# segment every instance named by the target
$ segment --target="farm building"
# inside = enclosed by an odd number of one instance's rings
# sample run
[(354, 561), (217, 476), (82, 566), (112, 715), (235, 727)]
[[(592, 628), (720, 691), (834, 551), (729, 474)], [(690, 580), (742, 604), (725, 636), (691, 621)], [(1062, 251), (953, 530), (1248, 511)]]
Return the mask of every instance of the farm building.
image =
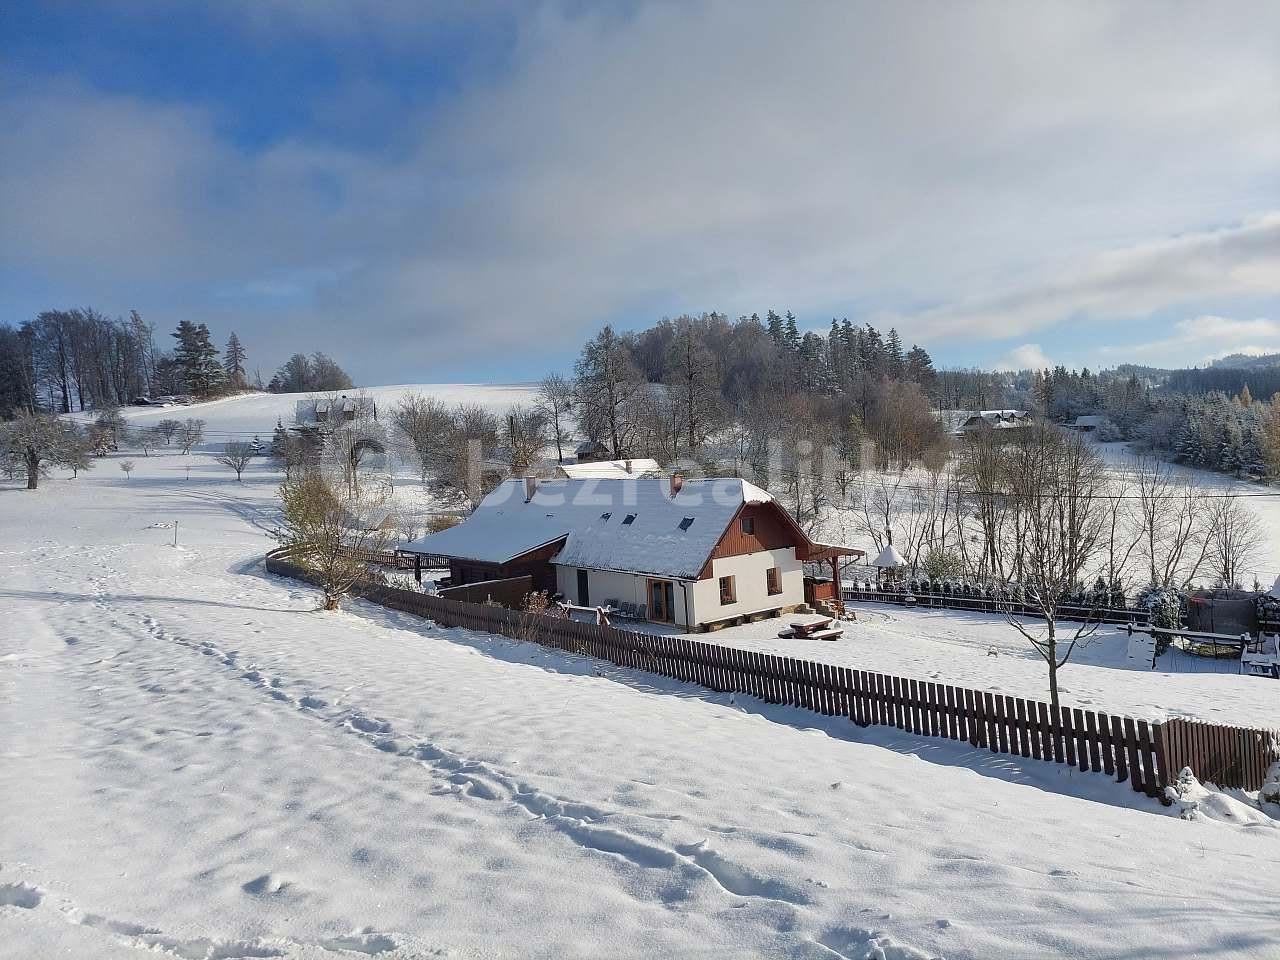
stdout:
[(677, 476), (667, 479), (509, 480), (494, 490), (462, 524), (401, 546), (401, 552), (448, 559), (451, 586), (529, 575), (534, 589), (561, 594), (568, 602), (582, 606), (608, 606), (626, 610), (638, 618), (702, 629), (761, 615), (789, 612), (807, 603), (805, 563), (829, 563), (835, 579), (841, 557), (862, 557), (861, 550), (812, 542), (769, 493), (735, 477), (684, 482)]
[(575, 457), (578, 463), (589, 463), (609, 459), (610, 453), (609, 449), (603, 442), (596, 440), (584, 440), (575, 447)]

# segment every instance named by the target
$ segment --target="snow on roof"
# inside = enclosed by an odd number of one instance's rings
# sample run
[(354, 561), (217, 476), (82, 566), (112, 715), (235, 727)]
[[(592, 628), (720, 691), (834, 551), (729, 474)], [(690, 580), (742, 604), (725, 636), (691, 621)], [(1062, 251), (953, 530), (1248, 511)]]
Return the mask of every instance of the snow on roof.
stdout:
[[(674, 497), (670, 496), (668, 479), (569, 479), (539, 482), (532, 500), (525, 502), (525, 481), (517, 479), (501, 483), (463, 523), (402, 546), (400, 550), (492, 563), (505, 563), (538, 548), (566, 539), (554, 562), (562, 565), (637, 573), (681, 579), (696, 579), (729, 522), (744, 503), (771, 502), (770, 494), (739, 478), (688, 480)], [(682, 520), (693, 520), (682, 529)]]
[(892, 568), (905, 566), (905, 560), (892, 544), (887, 544), (872, 563), (872, 566), (879, 568)]
[(649, 458), (639, 458), (628, 460), (601, 461), (576, 464), (562, 464), (557, 467), (557, 471), (570, 479), (625, 479), (629, 477), (653, 477), (661, 475), (661, 468), (656, 460)]

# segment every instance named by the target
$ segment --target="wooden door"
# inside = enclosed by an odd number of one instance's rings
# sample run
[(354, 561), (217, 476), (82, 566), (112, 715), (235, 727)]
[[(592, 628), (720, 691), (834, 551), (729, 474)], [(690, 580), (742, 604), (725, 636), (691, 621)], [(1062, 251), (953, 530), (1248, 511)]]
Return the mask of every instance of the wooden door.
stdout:
[(590, 606), (589, 583), (588, 571), (584, 570), (577, 570), (577, 583), (578, 605), (586, 607)]
[(649, 619), (662, 622), (674, 622), (674, 586), (671, 581), (661, 580), (650, 580), (649, 585)]

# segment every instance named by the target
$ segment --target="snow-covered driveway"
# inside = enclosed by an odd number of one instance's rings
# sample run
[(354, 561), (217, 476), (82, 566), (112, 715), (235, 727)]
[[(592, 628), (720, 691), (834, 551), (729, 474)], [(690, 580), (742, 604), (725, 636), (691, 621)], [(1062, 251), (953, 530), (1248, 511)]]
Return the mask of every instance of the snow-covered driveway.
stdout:
[[(264, 469), (241, 487), (197, 457), (186, 482), (181, 457), (140, 458), (131, 482), (105, 468), (35, 493), (0, 487), (0, 954), (15, 956), (584, 957), (1270, 957), (1279, 945), (1280, 833), (1267, 819), (1181, 821), (1107, 778), (729, 698), (485, 635), (443, 629), (361, 604), (340, 615), (318, 614), (306, 588), (261, 573), (272, 480)], [(151, 525), (180, 519), (179, 549), (166, 545), (173, 531)]]

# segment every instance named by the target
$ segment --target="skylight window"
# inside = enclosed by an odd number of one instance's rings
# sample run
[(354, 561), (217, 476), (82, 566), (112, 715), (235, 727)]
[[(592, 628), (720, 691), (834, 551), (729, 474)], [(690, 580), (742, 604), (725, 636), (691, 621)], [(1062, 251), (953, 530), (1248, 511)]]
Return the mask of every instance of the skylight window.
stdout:
[(611, 517), (611, 512), (606, 512), (602, 514), (600, 519), (603, 521), (608, 521)]
[(683, 531), (687, 531), (693, 523), (695, 518), (691, 517), (684, 517), (679, 524), (679, 529)]
[(621, 523), (624, 525), (631, 525), (636, 518), (636, 514), (628, 514)]

